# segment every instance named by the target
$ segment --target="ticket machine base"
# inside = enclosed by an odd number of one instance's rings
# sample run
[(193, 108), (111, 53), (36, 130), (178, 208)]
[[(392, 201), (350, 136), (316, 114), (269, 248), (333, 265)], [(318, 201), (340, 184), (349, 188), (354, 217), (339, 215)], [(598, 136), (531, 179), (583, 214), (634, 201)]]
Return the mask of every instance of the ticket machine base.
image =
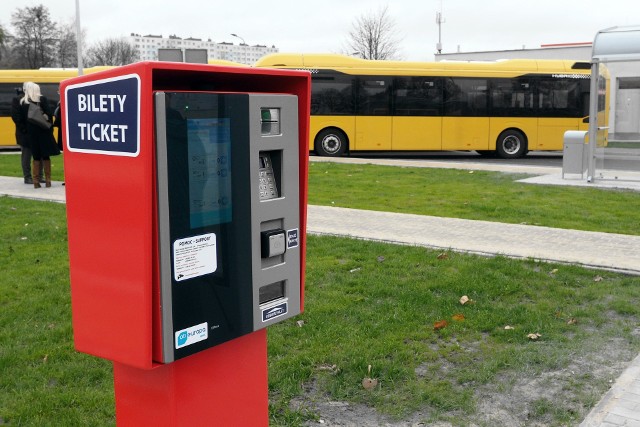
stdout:
[(116, 400), (116, 420), (118, 426), (259, 426), (268, 427), (268, 383), (266, 330), (263, 329), (172, 363), (149, 370), (140, 369), (114, 362), (114, 384)]

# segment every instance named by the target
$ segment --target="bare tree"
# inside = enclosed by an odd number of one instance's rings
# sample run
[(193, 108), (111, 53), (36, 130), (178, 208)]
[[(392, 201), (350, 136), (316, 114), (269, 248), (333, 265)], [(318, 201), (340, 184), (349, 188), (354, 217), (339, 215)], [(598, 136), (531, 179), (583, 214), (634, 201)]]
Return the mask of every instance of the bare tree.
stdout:
[(0, 61), (2, 58), (2, 54), (4, 50), (6, 37), (4, 26), (0, 25)]
[(12, 15), (12, 26), (14, 27), (13, 48), (17, 65), (30, 68), (37, 68), (51, 66), (55, 64), (55, 54), (57, 42), (57, 26), (55, 22), (51, 20), (48, 8), (42, 5), (31, 7), (19, 8)]
[(357, 18), (353, 25), (353, 29), (349, 32), (348, 49), (356, 55), (365, 59), (382, 60), (399, 59), (399, 41), (394, 20), (388, 15), (388, 5), (376, 12), (371, 12), (364, 14)]
[(7, 43), (9, 35), (8, 33), (2, 25), (0, 25), (0, 64), (3, 64), (5, 62), (7, 55), (7, 50), (8, 48)]
[(75, 22), (72, 20), (65, 24), (60, 24), (59, 28), (57, 48), (57, 61), (59, 66), (63, 68), (71, 67), (75, 67), (78, 65), (77, 50), (77, 42), (75, 26)]
[(97, 43), (87, 50), (87, 56), (86, 61), (88, 66), (108, 65), (113, 66), (119, 66), (129, 64), (137, 61), (139, 57), (138, 53), (132, 45), (127, 41), (123, 39), (107, 39)]

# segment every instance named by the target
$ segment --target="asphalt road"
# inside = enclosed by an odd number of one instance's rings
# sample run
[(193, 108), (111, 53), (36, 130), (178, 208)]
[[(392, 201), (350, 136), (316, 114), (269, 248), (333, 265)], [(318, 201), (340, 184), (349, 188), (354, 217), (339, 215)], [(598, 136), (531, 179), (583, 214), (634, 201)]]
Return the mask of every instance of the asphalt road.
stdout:
[(464, 151), (443, 151), (439, 152), (362, 152), (352, 153), (349, 157), (355, 158), (370, 159), (382, 158), (387, 159), (406, 159), (416, 161), (424, 160), (427, 161), (440, 161), (465, 162), (474, 163), (481, 162), (489, 164), (533, 166), (556, 167), (562, 167), (563, 154), (561, 151), (549, 152), (531, 152), (522, 158), (518, 159), (503, 159), (496, 157), (482, 156), (473, 151), (468, 152)]
[[(441, 151), (439, 152), (359, 152), (353, 153), (348, 157), (367, 159), (402, 159), (416, 161), (441, 161), (462, 162), (506, 165), (511, 166), (563, 167), (563, 151), (548, 152), (534, 151), (519, 159), (502, 159), (496, 156), (482, 156), (473, 151)], [(624, 171), (640, 172), (640, 149), (630, 149), (608, 148), (604, 155), (604, 161), (602, 155), (597, 156), (596, 169), (602, 169)]]

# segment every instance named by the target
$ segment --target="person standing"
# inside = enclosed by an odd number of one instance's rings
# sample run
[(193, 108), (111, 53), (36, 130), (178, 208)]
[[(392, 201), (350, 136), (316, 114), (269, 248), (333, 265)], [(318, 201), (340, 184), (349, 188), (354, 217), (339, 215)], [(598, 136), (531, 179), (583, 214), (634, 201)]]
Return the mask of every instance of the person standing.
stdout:
[[(57, 143), (59, 151), (62, 152), (63, 150), (63, 138), (62, 123), (61, 108), (61, 104), (59, 100), (56, 107), (54, 112), (54, 116), (53, 127), (56, 128), (57, 126)], [(62, 182), (63, 187), (66, 182)], [(59, 97), (59, 90), (58, 95)]]
[[(61, 104), (59, 100), (56, 107), (54, 112), (54, 116), (53, 127), (57, 129), (57, 143), (58, 147), (61, 152), (63, 151), (62, 127), (61, 110)], [(58, 94), (59, 96), (59, 91)]]
[(46, 187), (51, 187), (51, 165), (50, 156), (60, 154), (54, 138), (52, 128), (46, 129), (27, 121), (30, 103), (38, 104), (41, 108), (47, 121), (52, 123), (52, 115), (47, 98), (41, 94), (40, 87), (36, 83), (30, 82), (26, 82), (23, 87), (24, 91), (24, 96), (20, 102), (20, 121), (26, 125), (27, 134), (27, 138), (31, 148), (33, 160), (32, 172), (34, 175), (33, 180), (34, 188), (40, 188), (40, 184), (37, 178), (36, 174), (42, 164), (43, 167)]
[[(24, 92), (23, 88), (16, 88), (16, 96), (12, 99), (11, 112), (11, 116), (16, 128), (15, 132), (16, 142), (21, 150), (21, 165), (25, 184), (33, 184), (31, 168), (31, 161), (32, 155), (29, 141), (27, 136), (26, 123), (21, 122), (20, 101), (24, 96)], [(42, 165), (37, 174), (39, 182), (44, 182), (42, 170)]]

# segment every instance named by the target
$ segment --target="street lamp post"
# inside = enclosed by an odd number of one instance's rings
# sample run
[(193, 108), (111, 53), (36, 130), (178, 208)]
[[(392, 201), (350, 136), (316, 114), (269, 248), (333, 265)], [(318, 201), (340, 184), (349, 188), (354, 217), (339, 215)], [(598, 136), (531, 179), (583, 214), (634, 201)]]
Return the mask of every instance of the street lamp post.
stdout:
[(232, 33), (231, 36), (238, 38), (242, 41), (242, 45), (246, 45), (245, 39), (240, 36), (234, 33)]
[(79, 0), (75, 0), (76, 10), (76, 35), (77, 51), (78, 71), (78, 75), (82, 75), (83, 73), (82, 47), (81, 34), (80, 15), (80, 11)]

